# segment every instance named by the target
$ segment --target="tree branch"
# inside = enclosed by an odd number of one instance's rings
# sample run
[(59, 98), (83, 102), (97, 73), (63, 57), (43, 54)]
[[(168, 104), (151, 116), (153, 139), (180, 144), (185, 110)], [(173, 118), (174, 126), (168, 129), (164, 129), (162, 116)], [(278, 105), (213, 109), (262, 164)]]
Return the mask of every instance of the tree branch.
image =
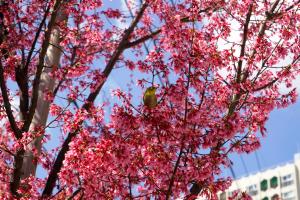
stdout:
[(75, 198), (77, 195), (78, 194), (82, 191), (82, 188), (80, 188), (76, 190), (72, 195), (73, 196), (71, 196), (66, 200), (71, 200)]
[[(278, 81), (280, 77), (276, 77), (278, 78), (275, 78), (271, 81), (260, 87), (253, 89), (254, 92), (259, 91), (263, 89), (267, 88), (271, 86)], [(289, 65), (282, 67), (284, 72), (287, 72), (291, 69), (292, 65), (296, 64), (299, 60), (300, 56), (299, 54), (297, 57), (293, 59), (293, 60)]]
[(21, 150), (18, 150), (15, 156), (14, 161), (14, 168), (12, 178), (12, 182), (10, 184), (10, 189), (11, 193), (17, 197), (20, 195), (17, 192), (18, 189), (20, 184), (21, 172), (23, 161), (24, 149), (19, 149)]
[[(30, 50), (27, 57), (26, 63), (24, 63), (25, 59), (22, 50), (22, 61), (24, 64), (25, 65), (21, 66), (20, 65), (16, 67), (15, 72), (16, 81), (19, 87), (21, 93), (20, 96), (20, 105), (21, 117), (21, 121), (25, 121), (27, 118), (29, 106), (28, 77), (28, 69), (31, 59), (33, 53), (38, 39), (47, 18), (47, 16), (50, 10), (50, 6), (48, 6), (44, 14), (44, 16), (38, 28)], [(21, 24), (19, 23), (18, 22), (21, 31)]]
[[(69, 149), (69, 144), (79, 131), (79, 129), (69, 133), (66, 139), (63, 144), (61, 149), (54, 163), (53, 167), (50, 172), (43, 192), (42, 197), (46, 197), (50, 196), (52, 192), (59, 173), (61, 169), (63, 164), (63, 160), (65, 159), (65, 155)], [(106, 79), (110, 74), (115, 64), (119, 58), (119, 57), (126, 48), (126, 45), (131, 34), (134, 30), (141, 18), (148, 5), (147, 3), (144, 3), (141, 8), (136, 17), (132, 22), (128, 29), (124, 31), (124, 32), (123, 36), (116, 49), (106, 66), (103, 72), (103, 76), (104, 75)], [(104, 86), (105, 81), (101, 82), (100, 82), (95, 91), (91, 92), (88, 97), (86, 103), (81, 107), (84, 109), (88, 111), (102, 88), (103, 84)]]
[(37, 105), (39, 89), (40, 80), (42, 72), (44, 65), (44, 60), (49, 44), (52, 30), (55, 24), (57, 15), (62, 2), (62, 0), (57, 0), (54, 5), (53, 12), (45, 33), (45, 37), (42, 45), (41, 50), (39, 57), (39, 62), (38, 62), (36, 74), (33, 83), (32, 98), (27, 120), (25, 122), (23, 128), (26, 132), (29, 128), (33, 118)]
[[(27, 57), (25, 66), (24, 67), (24, 71), (27, 72), (29, 64), (30, 64), (31, 59), (33, 52), (35, 48), (35, 46), (39, 37), (43, 27), (46, 21), (48, 14), (50, 10), (50, 5), (49, 5), (46, 10), (44, 14), (44, 16), (35, 35), (35, 37), (33, 41), (32, 45)], [(48, 27), (49, 29), (49, 26)]]
[[(265, 33), (265, 31), (267, 27), (267, 22), (273, 19), (273, 17), (275, 14), (274, 12), (276, 8), (279, 3), (280, 0), (276, 0), (270, 10), (265, 13), (268, 13), (265, 20), (264, 21), (261, 26), (258, 34), (257, 38), (262, 38)], [(254, 48), (254, 49), (251, 55), (250, 54), (250, 59), (252, 59), (255, 55), (257, 51), (256, 52), (256, 48)]]
[[(161, 29), (157, 29), (159, 30), (153, 31), (149, 34), (140, 38), (135, 40), (136, 41), (129, 42), (125, 45), (126, 47), (124, 48), (130, 48), (146, 41), (149, 39), (153, 38), (154, 37), (160, 33), (161, 33)], [(195, 22), (194, 20), (190, 20), (189, 17), (183, 17), (181, 20), (181, 22), (186, 23), (191, 22)], [(199, 11), (199, 14), (202, 13), (206, 12), (212, 9), (213, 8), (209, 7), (205, 9)], [(215, 8), (213, 9), (214, 11), (218, 9), (219, 8)]]
[(181, 157), (183, 153), (183, 146), (184, 148), (183, 142), (177, 159), (177, 160), (175, 164), (174, 169), (171, 176), (170, 182), (166, 196), (166, 200), (169, 200), (170, 197), (172, 192), (172, 188), (174, 183), (176, 172), (177, 174), (177, 169), (178, 169)]
[(251, 15), (252, 14), (253, 2), (252, 2), (249, 8), (248, 13), (247, 13), (245, 22), (243, 30), (243, 38), (241, 48), (240, 54), (240, 58), (238, 62), (237, 77), (236, 82), (239, 83), (241, 82), (242, 70), (242, 66), (245, 53), (246, 44), (248, 35), (248, 31)]
[(300, 3), (300, 0), (299, 0), (292, 5), (285, 9), (285, 11), (288, 11), (292, 9), (298, 4)]
[(21, 121), (25, 121), (27, 117), (29, 104), (29, 95), (28, 91), (29, 91), (28, 83), (28, 79), (27, 72), (24, 71), (21, 67), (22, 66), (17, 66), (15, 69), (15, 78), (18, 86), (20, 90), (20, 100), (19, 98), (20, 105), (19, 103), (20, 111), (20, 119)]
[[(238, 62), (237, 81), (235, 82), (240, 83), (245, 81), (248, 75), (248, 71), (247, 68), (245, 73), (242, 73), (242, 62), (241, 58), (245, 55), (245, 48), (247, 37), (249, 23), (250, 21), (253, 4), (251, 4), (248, 12), (246, 17), (246, 21), (244, 27), (243, 39), (240, 56), (240, 60)], [(267, 21), (271, 20), (275, 10), (280, 0), (276, 0), (269, 11), (268, 10), (269, 16), (268, 14), (266, 18), (262, 24), (259, 32), (257, 38), (261, 38), (264, 34), (267, 26)], [(227, 116), (228, 116), (232, 115), (237, 106), (242, 95), (241, 91), (237, 94), (233, 95), (233, 97), (231, 103), (230, 103)], [(256, 52), (255, 48), (250, 56), (251, 59), (255, 56)]]
[[(54, 26), (56, 19), (57, 14), (62, 1), (63, 0), (57, 0), (54, 5), (53, 12), (46, 31), (44, 40), (42, 44), (41, 52), (39, 56), (39, 60), (35, 77), (33, 84), (33, 92), (29, 112), (22, 128), (22, 131), (28, 131), (34, 115), (37, 106), (39, 89), (40, 81), (41, 76), (44, 65), (44, 59), (48, 48), (51, 35), (52, 29)], [(14, 160), (14, 169), (12, 177), (12, 181), (10, 185), (10, 189), (13, 195), (20, 196), (17, 192), (18, 189), (20, 185), (20, 181), (22, 174), (22, 170), (24, 155), (25, 152), (23, 148), (19, 150), (18, 151)]]
[(6, 114), (8, 118), (11, 128), (13, 131), (16, 138), (19, 139), (22, 137), (22, 134), (16, 123), (15, 119), (13, 115), (13, 110), (12, 112), (11, 105), (9, 99), (8, 93), (4, 76), (4, 71), (1, 61), (0, 63), (0, 84), (3, 101), (4, 106), (5, 108)]
[[(72, 67), (74, 66), (76, 62), (75, 61), (77, 48), (75, 45), (72, 50), (72, 53), (70, 61), (70, 66)], [(63, 83), (66, 79), (67, 78), (63, 78), (63, 80), (62, 78), (54, 89), (53, 92), (53, 96), (55, 97), (59, 89)], [(63, 73), (63, 77), (67, 77), (66, 76), (68, 72), (68, 70), (65, 70)]]
[(132, 190), (132, 186), (131, 179), (130, 175), (128, 175), (128, 181), (129, 195), (129, 199), (132, 200), (133, 200)]
[(158, 30), (157, 30), (148, 35), (147, 35), (136, 40), (132, 42), (128, 42), (125, 46), (127, 46), (124, 48), (128, 49), (126, 48), (130, 48), (146, 41), (149, 39), (150, 39), (157, 35), (161, 32), (161, 29), (160, 29)]
[[(148, 5), (146, 2), (142, 5), (142, 6), (139, 12), (136, 17), (132, 22), (128, 29), (125, 30), (123, 36), (111, 58), (107, 64), (103, 72), (103, 76), (104, 75), (106, 79), (110, 74), (113, 68), (119, 57), (126, 48), (126, 44), (128, 43), (128, 38), (129, 40), (130, 35), (134, 30), (134, 29), (139, 21), (143, 15), (144, 12)], [(87, 103), (83, 105), (83, 108), (87, 110), (90, 108), (91, 104), (96, 98), (101, 89), (105, 82), (104, 80), (102, 83), (100, 83), (94, 92), (91, 92), (87, 99)]]
[[(4, 106), (11, 128), (13, 131), (16, 138), (20, 139), (22, 136), (21, 132), (18, 127), (14, 118), (9, 99), (8, 91), (4, 75), (4, 69), (2, 64), (0, 60), (0, 84), (3, 101)], [(0, 35), (0, 44), (2, 44), (3, 43), (5, 38), (6, 38), (7, 32), (3, 22), (4, 17), (2, 12), (1, 14)]]

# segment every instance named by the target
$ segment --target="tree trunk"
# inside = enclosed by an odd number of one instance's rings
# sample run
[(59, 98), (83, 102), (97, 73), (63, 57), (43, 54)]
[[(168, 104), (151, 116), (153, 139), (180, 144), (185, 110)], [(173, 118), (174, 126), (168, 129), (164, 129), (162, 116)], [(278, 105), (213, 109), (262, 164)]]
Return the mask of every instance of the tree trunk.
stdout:
[[(35, 112), (29, 131), (32, 132), (37, 128), (42, 126), (43, 127), (46, 125), (48, 117), (49, 109), (50, 102), (45, 100), (44, 96), (45, 90), (51, 91), (53, 92), (55, 85), (55, 80), (49, 75), (55, 68), (59, 66), (61, 55), (61, 51), (60, 46), (61, 36), (59, 26), (55, 25), (52, 31), (49, 48), (47, 50), (45, 62), (45, 66), (42, 73), (41, 77), (41, 81), (39, 86), (39, 90), (37, 106)], [(42, 136), (37, 137), (29, 144), (29, 148), (25, 152), (22, 169), (22, 179), (30, 176), (31, 175), (35, 175), (36, 170), (37, 166), (37, 156), (39, 156), (41, 152), (43, 134)], [(67, 14), (63, 12), (63, 9), (60, 9), (56, 21), (59, 22), (65, 21), (67, 24)], [(37, 150), (37, 154), (34, 155), (33, 150)]]

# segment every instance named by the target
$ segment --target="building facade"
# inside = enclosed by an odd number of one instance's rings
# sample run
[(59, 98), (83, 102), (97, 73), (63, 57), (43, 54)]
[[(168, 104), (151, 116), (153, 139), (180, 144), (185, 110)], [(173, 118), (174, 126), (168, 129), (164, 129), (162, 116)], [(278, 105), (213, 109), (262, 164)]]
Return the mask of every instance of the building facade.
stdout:
[(274, 168), (268, 169), (249, 176), (240, 178), (234, 181), (229, 189), (219, 194), (219, 200), (227, 200), (230, 195), (235, 191), (245, 191), (251, 196), (253, 200), (278, 200), (276, 199), (285, 200), (300, 200), (300, 178), (299, 174), (300, 170), (300, 154), (295, 154), (293, 162), (278, 166)]

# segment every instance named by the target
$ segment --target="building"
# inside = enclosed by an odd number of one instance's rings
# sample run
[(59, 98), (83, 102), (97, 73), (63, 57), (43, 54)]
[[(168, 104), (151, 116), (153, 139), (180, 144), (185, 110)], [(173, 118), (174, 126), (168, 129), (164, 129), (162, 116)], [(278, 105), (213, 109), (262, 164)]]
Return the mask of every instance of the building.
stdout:
[(286, 164), (277, 166), (251, 175), (234, 180), (231, 186), (228, 190), (224, 192), (219, 194), (219, 200), (226, 200), (235, 190), (241, 191), (245, 191), (251, 196), (253, 200), (274, 200), (278, 199), (283, 200), (300, 200), (300, 154), (294, 154), (294, 161)]

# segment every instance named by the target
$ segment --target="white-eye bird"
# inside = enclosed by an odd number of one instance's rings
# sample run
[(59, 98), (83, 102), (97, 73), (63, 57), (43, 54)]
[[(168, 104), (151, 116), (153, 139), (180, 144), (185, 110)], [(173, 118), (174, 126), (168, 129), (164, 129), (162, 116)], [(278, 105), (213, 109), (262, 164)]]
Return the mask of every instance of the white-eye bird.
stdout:
[(155, 108), (156, 107), (158, 102), (157, 103), (157, 98), (155, 93), (157, 88), (153, 86), (152, 86), (148, 88), (147, 88), (144, 94), (143, 99), (144, 105), (151, 109), (151, 108)]

